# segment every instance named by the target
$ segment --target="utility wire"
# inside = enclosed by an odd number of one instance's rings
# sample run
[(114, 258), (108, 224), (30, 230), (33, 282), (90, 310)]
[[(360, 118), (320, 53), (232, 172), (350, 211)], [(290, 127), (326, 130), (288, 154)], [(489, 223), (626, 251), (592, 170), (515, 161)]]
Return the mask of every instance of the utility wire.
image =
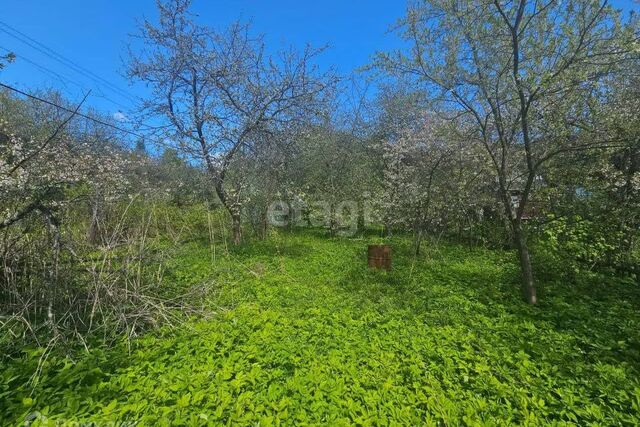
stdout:
[[(24, 44), (52, 59), (82, 76), (89, 79), (93, 82), (98, 85), (98, 88), (104, 87), (105, 84), (100, 81), (96, 78), (88, 74), (81, 69), (74, 65), (66, 62), (66, 58), (61, 57), (57, 57), (50, 53), (44, 48), (42, 48), (0, 27), (0, 31), (5, 33)], [(120, 96), (125, 97), (134, 103), (134, 99), (127, 93), (118, 89), (117, 90), (112, 88), (110, 83), (105, 88), (110, 89)], [(98, 90), (102, 92), (102, 88)], [(1, 22), (0, 25), (4, 25)]]
[(82, 66), (72, 61), (40, 42), (0, 20), (0, 25), (8, 29), (0, 28), (1, 31), (40, 52), (54, 60), (82, 75), (89, 78), (96, 83), (104, 85), (120, 95), (127, 98), (136, 105), (141, 99), (131, 94), (105, 79)]
[(109, 127), (122, 132), (144, 139), (144, 136), (135, 132), (125, 129), (119, 127), (112, 124), (73, 110), (71, 109), (28, 93), (9, 85), (0, 82), (0, 86), (20, 94), (27, 97), (52, 106), (62, 110), (87, 119), (99, 124)]
[(80, 74), (91, 79), (95, 82), (101, 82), (120, 95), (128, 98), (131, 100), (135, 100), (134, 96), (98, 75), (69, 59), (42, 43), (0, 20), (0, 25), (9, 29), (10, 31), (0, 28), (1, 31), (37, 50), (58, 62)]
[(16, 55), (16, 59), (20, 59), (25, 61), (29, 63), (35, 67), (41, 70), (42, 72), (51, 76), (62, 83), (68, 89), (66, 82), (69, 82), (77, 86), (82, 90), (86, 89), (77, 83), (66, 78), (60, 74), (39, 64), (20, 54), (16, 54), (13, 50), (8, 49), (0, 45), (0, 49), (4, 51), (9, 53), (13, 53)]
[[(99, 85), (101, 80), (106, 85), (114, 92), (129, 99), (137, 107), (145, 101), (141, 98), (129, 93), (82, 66), (66, 58), (62, 55), (40, 42), (0, 20), (0, 30), (3, 32), (51, 58), (81, 75), (90, 79)], [(63, 76), (56, 72), (23, 57), (28, 62), (39, 68), (44, 69), (66, 80), (79, 87), (84, 91), (87, 90), (77, 82)], [(127, 110), (128, 107), (106, 96), (98, 85), (99, 95), (94, 95), (105, 99)], [(140, 125), (148, 129), (155, 130), (170, 127), (168, 126), (151, 126), (141, 122)], [(18, 34), (17, 36), (2, 28), (1, 25)]]
[[(74, 80), (59, 73), (30, 59), (23, 55), (15, 52), (0, 45), (0, 47), (3, 51), (10, 52), (16, 54), (16, 60), (23, 60), (29, 63), (43, 72), (51, 76), (62, 83), (64, 87), (68, 89), (67, 83), (69, 83), (80, 88), (83, 92), (87, 92), (87, 88)], [(96, 94), (95, 96), (102, 98), (124, 109), (128, 109), (129, 107), (107, 96), (100, 90), (100, 94)]]
[[(138, 106), (138, 104), (145, 101), (141, 98), (131, 94), (105, 79), (82, 66), (68, 59), (54, 50), (24, 33), (4, 22), (0, 20), (0, 30), (17, 40), (29, 46), (68, 68), (100, 85), (104, 85), (119, 95), (125, 97)], [(84, 87), (77, 82), (65, 77), (54, 71), (22, 56), (23, 59), (37, 67), (58, 77), (64, 85), (63, 79), (68, 81), (84, 90)], [(69, 109), (42, 99), (5, 84), (0, 83), (1, 86), (14, 91), (23, 95), (46, 103), (69, 112)], [(77, 115), (118, 130), (144, 139), (142, 135), (116, 126), (83, 114), (79, 113)], [(146, 128), (154, 130), (166, 128), (169, 126), (152, 126), (142, 123), (140, 124)], [(127, 107), (102, 94), (103, 95), (96, 95), (127, 109)], [(4, 29), (1, 27), (7, 27), (10, 31)]]

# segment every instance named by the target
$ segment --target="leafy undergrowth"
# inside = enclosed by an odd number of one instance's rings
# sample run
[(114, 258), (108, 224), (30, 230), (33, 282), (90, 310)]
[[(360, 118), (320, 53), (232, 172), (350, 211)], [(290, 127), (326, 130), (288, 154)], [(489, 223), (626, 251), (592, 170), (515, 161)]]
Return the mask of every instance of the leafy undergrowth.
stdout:
[(521, 302), (517, 286), (517, 269), (509, 253), (440, 244), (414, 260), (405, 239), (394, 239), (394, 270), (388, 273), (369, 270), (366, 266), (366, 239), (327, 239), (309, 232), (277, 235), (268, 240), (214, 255), (207, 244), (185, 243), (169, 274), (174, 284), (214, 283), (218, 290), (210, 302), (212, 316), (147, 335), (126, 346), (105, 350), (96, 349), (75, 358), (52, 354), (41, 364), (38, 379), (30, 382), (43, 350), (25, 351), (23, 358), (5, 362), (0, 379), (0, 424), (23, 424), (27, 418), (41, 424), (111, 421), (141, 425), (353, 425), (564, 424), (634, 425), (640, 422), (640, 295), (637, 284), (596, 277), (583, 277), (578, 284), (544, 283), (541, 305), (532, 308)]

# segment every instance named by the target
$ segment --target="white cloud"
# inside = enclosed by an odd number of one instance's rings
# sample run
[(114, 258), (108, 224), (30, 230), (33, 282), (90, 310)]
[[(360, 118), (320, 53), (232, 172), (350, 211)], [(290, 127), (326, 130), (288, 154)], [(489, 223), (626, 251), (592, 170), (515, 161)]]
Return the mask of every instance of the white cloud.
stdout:
[(127, 116), (123, 113), (119, 111), (118, 111), (113, 114), (113, 118), (117, 121), (122, 122), (127, 121)]

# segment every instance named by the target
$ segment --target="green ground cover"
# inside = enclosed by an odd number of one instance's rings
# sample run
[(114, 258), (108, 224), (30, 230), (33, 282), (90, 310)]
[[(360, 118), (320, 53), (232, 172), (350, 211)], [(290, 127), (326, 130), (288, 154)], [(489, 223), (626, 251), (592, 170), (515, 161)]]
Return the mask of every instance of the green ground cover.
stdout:
[(312, 232), (275, 235), (265, 242), (254, 242), (213, 257), (208, 243), (188, 242), (176, 249), (179, 254), (168, 270), (168, 286), (182, 286), (205, 282), (217, 289), (206, 303), (212, 310), (211, 316), (150, 333), (128, 345), (69, 356), (51, 354), (42, 365), (37, 381), (29, 382), (43, 353), (40, 349), (26, 350), (21, 358), (3, 362), (0, 380), (0, 425), (23, 425), (26, 419), (36, 419), (35, 425), (115, 422), (142, 425), (428, 425), (569, 424), (632, 425), (640, 423), (640, 293), (636, 284), (594, 275), (581, 275), (575, 284), (545, 281), (539, 307), (526, 306), (520, 299), (517, 283), (518, 270), (511, 253), (446, 244), (428, 245), (422, 257), (412, 258), (408, 240), (399, 237), (391, 240), (394, 250), (394, 269), (390, 272), (370, 271), (366, 265), (366, 246), (370, 239), (329, 239)]

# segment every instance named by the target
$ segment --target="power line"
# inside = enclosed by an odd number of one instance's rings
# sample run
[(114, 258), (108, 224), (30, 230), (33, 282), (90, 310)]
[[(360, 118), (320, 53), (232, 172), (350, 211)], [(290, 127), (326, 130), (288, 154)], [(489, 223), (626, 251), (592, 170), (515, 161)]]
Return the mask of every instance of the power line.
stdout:
[[(61, 82), (67, 89), (68, 87), (65, 82), (71, 83), (79, 88), (83, 91), (86, 91), (86, 87), (76, 81), (65, 76), (28, 58), (21, 54), (16, 54), (17, 60), (22, 59), (39, 69), (45, 73), (50, 75)], [(129, 107), (107, 96), (98, 88), (100, 94), (96, 94), (95, 96), (102, 98), (126, 110)], [(139, 125), (152, 130), (162, 129), (169, 126), (153, 126), (141, 122)], [(1, 46), (0, 49), (10, 53), (15, 53), (14, 51)], [(7, 32), (0, 28), (0, 31)], [(144, 101), (140, 98), (141, 101)], [(2, 24), (1, 20), (0, 24)]]
[[(0, 20), (0, 26), (3, 26), (17, 34), (14, 34), (0, 27), (1, 31), (40, 52), (57, 62), (83, 76), (88, 78), (99, 85), (98, 90), (103, 95), (96, 95), (124, 108), (127, 109), (124, 105), (104, 95), (100, 88), (101, 82), (114, 92), (130, 100), (136, 105), (144, 100), (137, 96), (129, 93), (84, 67), (67, 58), (40, 42)], [(54, 75), (64, 84), (64, 79), (84, 90), (86, 89), (77, 82), (33, 61), (21, 56), (23, 59), (44, 71)], [(143, 135), (127, 130), (83, 114), (78, 115), (93, 121), (141, 138), (145, 138)], [(26, 96), (65, 110), (69, 111), (67, 108), (36, 97), (13, 87), (0, 83), (1, 86)], [(143, 123), (139, 123), (146, 128), (153, 130), (166, 128), (169, 126), (153, 126)]]
[[(86, 92), (86, 87), (75, 81), (55, 71), (32, 60), (21, 54), (17, 53), (16, 56), (17, 60), (23, 60), (29, 63), (59, 81), (67, 88), (69, 88), (65, 82), (67, 82), (76, 86), (82, 90)], [(106, 100), (116, 105), (125, 109), (128, 109), (129, 107), (105, 95), (100, 91), (101, 94), (95, 95)], [(16, 53), (15, 52), (0, 45), (0, 49), (8, 52)]]
[[(85, 88), (76, 83), (65, 78), (60, 74), (41, 65), (20, 54), (16, 54), (16, 58), (21, 59), (31, 64), (45, 73), (50, 75), (65, 85), (65, 87), (68, 87), (64, 81), (68, 81), (75, 84), (79, 87), (84, 90)], [(0, 45), (0, 49), (6, 52), (15, 54), (15, 52)]]
[(90, 79), (99, 85), (101, 84), (105, 86), (121, 96), (125, 97), (135, 104), (139, 102), (140, 98), (131, 94), (105, 79), (84, 67), (72, 61), (40, 42), (16, 29), (0, 20), (0, 25), (8, 29), (0, 28), (1, 31), (49, 57), (74, 71), (79, 74)]
[(20, 94), (27, 97), (49, 105), (65, 111), (92, 121), (94, 122), (134, 136), (144, 139), (144, 136), (135, 132), (125, 129), (119, 127), (109, 123), (71, 109), (28, 93), (16, 88), (6, 84), (0, 82), (0, 86)]
[(80, 74), (91, 79), (95, 82), (100, 81), (112, 90), (131, 100), (135, 100), (134, 96), (98, 75), (73, 61), (65, 57), (51, 48), (0, 20), (0, 24), (12, 31), (10, 32), (5, 29), (0, 28), (1, 31), (37, 50), (58, 62)]
[[(67, 63), (66, 57), (57, 57), (47, 51), (48, 48), (42, 48), (2, 28), (0, 30), (17, 40), (34, 49), (75, 72), (82, 76), (91, 80), (100, 87), (105, 84), (100, 82), (98, 78), (94, 77), (83, 71), (75, 65)], [(107, 82), (106, 88), (110, 89), (120, 96), (124, 97), (135, 103), (134, 98), (127, 93), (117, 88), (113, 89), (114, 86)], [(7, 25), (1, 23), (0, 21), (0, 25)]]

